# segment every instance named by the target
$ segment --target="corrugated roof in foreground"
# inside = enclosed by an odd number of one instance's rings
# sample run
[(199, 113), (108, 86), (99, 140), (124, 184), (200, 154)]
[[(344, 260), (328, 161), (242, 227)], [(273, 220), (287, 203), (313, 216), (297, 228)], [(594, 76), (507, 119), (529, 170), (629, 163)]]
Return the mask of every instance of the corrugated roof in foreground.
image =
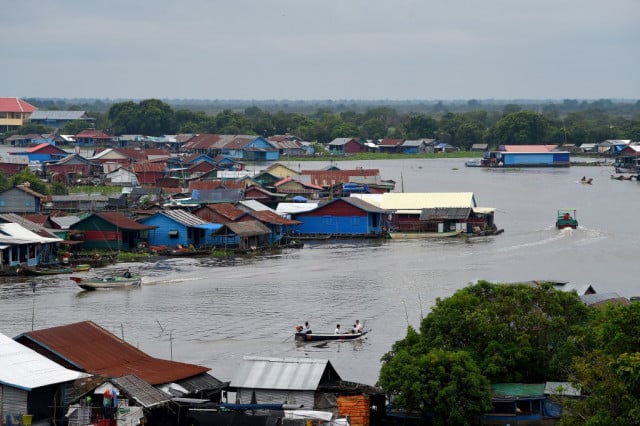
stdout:
[(70, 363), (78, 368), (94, 374), (98, 374), (110, 377), (119, 377), (132, 374), (153, 385), (168, 383), (194, 376), (209, 371), (209, 368), (196, 365), (154, 358), (150, 356), (90, 321), (83, 322), (28, 332), (18, 336), (16, 340), (26, 339), (30, 345), (35, 344)]
[(330, 368), (335, 380), (341, 380), (334, 368), (328, 360), (320, 359), (298, 358), (245, 357), (231, 382), (232, 387), (240, 388), (261, 389), (302, 390), (317, 390), (326, 368)]
[(170, 402), (170, 397), (161, 391), (132, 374), (117, 378), (113, 378), (110, 380), (115, 386), (124, 391), (143, 407), (148, 408)]
[(90, 376), (88, 374), (71, 370), (63, 367), (51, 360), (29, 348), (0, 333), (0, 383), (25, 390), (29, 391), (36, 388), (48, 385), (73, 381)]

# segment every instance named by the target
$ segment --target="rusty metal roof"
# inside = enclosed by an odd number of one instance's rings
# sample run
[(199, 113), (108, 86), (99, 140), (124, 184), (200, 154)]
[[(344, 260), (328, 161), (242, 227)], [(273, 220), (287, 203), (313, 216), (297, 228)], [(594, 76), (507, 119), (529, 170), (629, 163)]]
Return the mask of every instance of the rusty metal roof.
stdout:
[(124, 215), (118, 212), (101, 212), (93, 214), (116, 226), (121, 229), (128, 230), (144, 230), (155, 229), (155, 226), (150, 226), (141, 224), (130, 219)]
[(32, 347), (37, 346), (38, 352), (60, 358), (79, 369), (93, 374), (97, 374), (109, 377), (119, 377), (134, 374), (146, 382), (155, 385), (182, 380), (209, 371), (208, 367), (154, 358), (115, 336), (91, 321), (85, 321), (77, 323), (24, 333), (15, 339)]
[(287, 219), (272, 211), (268, 210), (264, 210), (260, 211), (256, 211), (250, 212), (250, 215), (262, 222), (265, 223), (280, 225), (292, 225), (301, 224), (302, 222), (295, 220)]

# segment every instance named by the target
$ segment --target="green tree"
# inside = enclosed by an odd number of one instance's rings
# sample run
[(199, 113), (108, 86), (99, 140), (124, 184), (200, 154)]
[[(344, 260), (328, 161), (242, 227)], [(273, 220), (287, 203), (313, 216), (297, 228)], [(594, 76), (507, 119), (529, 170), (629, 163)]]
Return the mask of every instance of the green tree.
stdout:
[(167, 104), (157, 99), (148, 99), (140, 102), (137, 106), (137, 114), (138, 129), (137, 133), (150, 136), (160, 136), (166, 134), (174, 134), (177, 130), (174, 113), (171, 107)]
[(52, 195), (68, 195), (68, 186), (61, 182), (55, 182), (51, 185), (50, 189)]
[(112, 126), (112, 132), (115, 134), (140, 134), (152, 136), (160, 136), (164, 134), (172, 134), (176, 132), (177, 128), (174, 113), (169, 105), (157, 99), (146, 99), (137, 104), (131, 101), (113, 104), (109, 110), (108, 117)]
[(0, 173), (0, 192), (4, 191), (12, 187), (12, 185), (10, 181), (4, 173)]
[(376, 140), (381, 139), (385, 137), (387, 133), (387, 128), (381, 118), (371, 118), (364, 122), (362, 125), (359, 133), (363, 138)]
[(491, 131), (491, 138), (496, 145), (528, 145), (545, 144), (548, 140), (548, 133), (549, 121), (541, 114), (529, 111), (519, 111), (507, 115), (498, 121)]
[(28, 184), (29, 188), (34, 191), (44, 195), (49, 195), (49, 190), (48, 185), (38, 178), (32, 171), (26, 168), (11, 177), (11, 187), (21, 185)]
[(564, 401), (567, 407), (566, 414), (561, 420), (561, 425), (640, 425), (640, 303), (633, 303), (629, 305), (610, 305), (603, 308), (594, 310), (593, 320), (585, 327), (580, 341), (583, 351), (576, 357), (571, 369), (571, 381), (581, 388), (583, 398)]
[(132, 101), (125, 101), (127, 102), (115, 103), (109, 108), (108, 117), (111, 124), (111, 129), (112, 133), (117, 135), (126, 134), (138, 134), (138, 128), (137, 105)]
[(575, 350), (568, 340), (574, 328), (587, 320), (588, 311), (576, 294), (555, 290), (551, 284), (544, 284), (536, 287), (523, 284), (501, 285), (482, 281), (455, 293), (452, 297), (443, 300), (438, 299), (434, 308), (421, 324), (421, 333), (428, 346), (452, 350), (466, 350), (473, 356), (484, 374), (493, 382), (532, 382), (550, 380), (563, 376)]
[(42, 134), (48, 134), (52, 129), (39, 124), (34, 124), (30, 123), (22, 126), (12, 131), (5, 134), (5, 138), (13, 135)]
[(405, 133), (408, 139), (432, 138), (438, 127), (438, 122), (434, 118), (423, 115), (411, 116), (404, 125)]
[(93, 124), (89, 121), (81, 120), (75, 120), (67, 123), (63, 126), (61, 133), (67, 135), (75, 135), (79, 133), (84, 130), (92, 128)]
[[(480, 416), (491, 408), (491, 396), (490, 385), (470, 355), (463, 351), (447, 351), (440, 349), (432, 349), (425, 352), (413, 350), (413, 346), (397, 347), (393, 355), (388, 357), (381, 370), (379, 382), (393, 403), (424, 415), (433, 414), (435, 425), (474, 425), (480, 423)], [(416, 331), (408, 330), (408, 336)]]

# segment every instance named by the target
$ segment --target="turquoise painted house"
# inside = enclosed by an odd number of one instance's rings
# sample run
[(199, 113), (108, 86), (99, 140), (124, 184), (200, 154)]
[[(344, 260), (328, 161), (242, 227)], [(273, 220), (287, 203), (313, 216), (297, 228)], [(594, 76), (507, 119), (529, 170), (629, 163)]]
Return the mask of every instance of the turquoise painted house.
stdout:
[(151, 216), (140, 221), (142, 224), (157, 227), (149, 232), (148, 243), (152, 246), (166, 246), (174, 248), (179, 246), (186, 247), (192, 246), (197, 249), (212, 247), (214, 243), (213, 233), (223, 226), (219, 224), (208, 223), (199, 217), (184, 210), (164, 210), (158, 212)]

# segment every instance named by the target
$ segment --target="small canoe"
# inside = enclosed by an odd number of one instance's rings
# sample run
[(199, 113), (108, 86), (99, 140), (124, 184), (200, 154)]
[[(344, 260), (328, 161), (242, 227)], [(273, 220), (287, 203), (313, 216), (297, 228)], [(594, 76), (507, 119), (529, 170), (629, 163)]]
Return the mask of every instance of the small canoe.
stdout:
[(70, 279), (76, 283), (81, 289), (92, 291), (92, 290), (111, 289), (115, 289), (137, 287), (141, 286), (142, 279), (138, 276), (134, 276), (129, 278), (118, 276), (110, 276), (112, 277), (92, 278), (70, 277)]
[(73, 267), (73, 271), (75, 272), (79, 272), (88, 271), (91, 269), (91, 265), (89, 264), (78, 264)]
[(299, 332), (295, 333), (295, 340), (303, 342), (319, 341), (338, 340), (352, 340), (360, 338), (366, 335), (371, 330), (367, 330), (360, 333), (346, 333), (342, 334), (326, 333), (307, 333)]

